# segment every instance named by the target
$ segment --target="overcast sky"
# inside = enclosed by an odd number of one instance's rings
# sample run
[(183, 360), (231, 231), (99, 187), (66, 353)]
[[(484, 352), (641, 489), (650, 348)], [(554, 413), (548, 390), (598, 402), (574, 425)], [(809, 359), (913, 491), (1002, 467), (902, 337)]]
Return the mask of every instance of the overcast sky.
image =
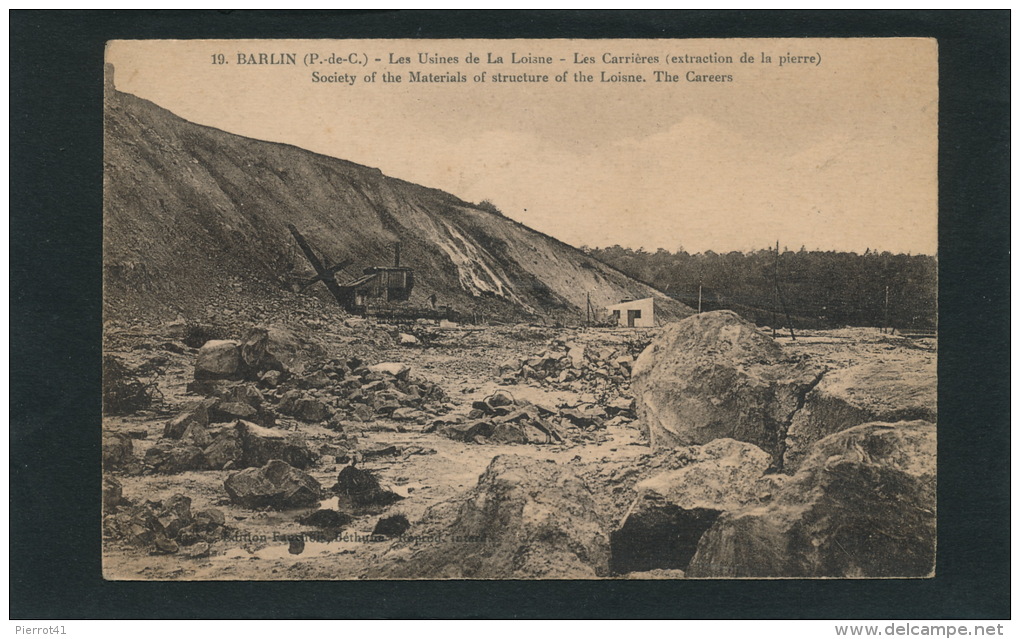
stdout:
[[(250, 137), (286, 143), (381, 169), (385, 174), (451, 192), (467, 201), (491, 200), (509, 216), (573, 245), (725, 251), (764, 248), (778, 241), (792, 249), (873, 250), (935, 254), (937, 245), (937, 49), (933, 39), (817, 39), (813, 40), (476, 41), (118, 41), (110, 44), (106, 58), (116, 66), (116, 88), (152, 101), (186, 119)], [(385, 72), (488, 73), (484, 84), (383, 84), (378, 74)], [(650, 80), (655, 69), (680, 75), (680, 82), (601, 83), (598, 72), (642, 73)], [(575, 53), (601, 60), (604, 54), (659, 56), (659, 64), (571, 64)], [(237, 53), (296, 53), (297, 65), (238, 65)], [(306, 53), (349, 55), (353, 51), (369, 58), (369, 65), (302, 64)], [(484, 64), (488, 52), (509, 59), (511, 53), (553, 57), (552, 65)], [(548, 84), (493, 84), (490, 75), (497, 72), (549, 74)], [(733, 55), (734, 64), (676, 64), (664, 62), (669, 55)], [(355, 84), (311, 82), (312, 72), (357, 75)], [(733, 76), (733, 82), (688, 82), (683, 75), (690, 71)], [(459, 57), (457, 65), (417, 64), (418, 52)], [(821, 57), (821, 62), (778, 66), (778, 57), (789, 54)], [(577, 84), (571, 76), (580, 69), (595, 75), (595, 83)], [(409, 65), (387, 64), (390, 54), (412, 58)], [(745, 50), (759, 60), (753, 64), (738, 63)], [(483, 64), (464, 63), (467, 52), (481, 56)], [(567, 70), (569, 82), (557, 83), (552, 77)], [(228, 64), (212, 64), (215, 53), (223, 53)], [(761, 52), (771, 53), (773, 64), (760, 63)], [(376, 83), (363, 82), (375, 70)]]

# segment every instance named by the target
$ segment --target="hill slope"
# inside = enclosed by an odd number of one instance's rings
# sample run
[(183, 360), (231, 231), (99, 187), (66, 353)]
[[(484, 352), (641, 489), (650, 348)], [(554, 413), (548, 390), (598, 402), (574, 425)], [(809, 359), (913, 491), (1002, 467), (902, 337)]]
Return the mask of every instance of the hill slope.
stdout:
[[(587, 293), (597, 309), (624, 299), (654, 296), (662, 299), (660, 315), (667, 319), (689, 315), (689, 308), (560, 242), (495, 213), (478, 208), (447, 193), (385, 176), (378, 170), (282, 144), (254, 140), (188, 122), (153, 103), (108, 88), (106, 98), (104, 172), (104, 299), (108, 316), (128, 310), (185, 313), (240, 290), (246, 295), (287, 295), (296, 273), (313, 274), (286, 227), (293, 223), (328, 263), (349, 259), (353, 262), (337, 279), (356, 278), (365, 267), (392, 264), (394, 242), (402, 243), (401, 264), (415, 268), (415, 288), (409, 304), (423, 306), (434, 293), (440, 303), (466, 313), (478, 312), (508, 320), (547, 318), (575, 320), (584, 314)], [(329, 299), (320, 283), (307, 292)]]

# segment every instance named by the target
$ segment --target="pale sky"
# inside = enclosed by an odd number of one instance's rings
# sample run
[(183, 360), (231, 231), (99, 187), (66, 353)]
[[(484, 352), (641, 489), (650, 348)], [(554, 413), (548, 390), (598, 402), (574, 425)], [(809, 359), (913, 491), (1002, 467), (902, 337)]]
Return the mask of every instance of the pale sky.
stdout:
[[(257, 139), (281, 142), (381, 169), (384, 174), (450, 192), (467, 201), (491, 200), (508, 216), (573, 245), (727, 251), (762, 248), (779, 243), (792, 249), (871, 250), (935, 254), (937, 246), (937, 48), (934, 39), (878, 39), (734, 40), (441, 40), (115, 41), (108, 47), (107, 60), (116, 66), (116, 88), (149, 100), (191, 121)], [(296, 65), (238, 65), (238, 53), (295, 53)], [(407, 83), (408, 71), (465, 74), (467, 83)], [(495, 72), (550, 75), (545, 84), (493, 84)], [(734, 64), (674, 63), (667, 58), (685, 55), (732, 55)], [(613, 64), (601, 62), (605, 54), (658, 56), (659, 63)], [(645, 75), (645, 83), (599, 83), (599, 72)], [(312, 73), (357, 75), (354, 85), (312, 82)], [(553, 64), (509, 64), (510, 54), (552, 57)], [(733, 82), (688, 82), (688, 72), (732, 76)], [(456, 64), (419, 64), (418, 53), (459, 57)], [(778, 65), (779, 55), (820, 57), (821, 62)], [(327, 63), (330, 53), (367, 59), (367, 65)], [(679, 82), (653, 82), (655, 69), (679, 76)], [(402, 84), (382, 83), (384, 71), (406, 76)], [(572, 77), (579, 70), (594, 75), (594, 83), (576, 83)], [(411, 58), (411, 64), (390, 64), (390, 54)], [(575, 55), (596, 58), (595, 64), (574, 64)], [(504, 57), (504, 64), (486, 64), (487, 53)], [(753, 53), (754, 64), (739, 63), (743, 52)], [(464, 62), (469, 52), (482, 58), (480, 64)], [(212, 64), (216, 53), (222, 53), (228, 64)], [(762, 52), (772, 55), (772, 64), (760, 63)], [(484, 71), (486, 82), (470, 81)], [(306, 66), (309, 52), (320, 57)], [(553, 79), (567, 71), (566, 83)]]

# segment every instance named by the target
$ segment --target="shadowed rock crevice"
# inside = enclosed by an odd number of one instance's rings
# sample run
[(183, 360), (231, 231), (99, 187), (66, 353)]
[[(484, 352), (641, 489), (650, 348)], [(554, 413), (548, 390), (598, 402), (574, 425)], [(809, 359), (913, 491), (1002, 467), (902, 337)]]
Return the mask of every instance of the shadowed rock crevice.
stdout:
[(642, 504), (628, 515), (622, 527), (612, 533), (610, 537), (611, 552), (610, 569), (613, 574), (620, 574), (658, 569), (687, 569), (702, 536), (714, 523), (723, 511), (700, 508), (687, 510), (658, 499), (645, 498), (646, 503)]
[(775, 430), (777, 437), (775, 445), (776, 453), (769, 471), (776, 472), (784, 472), (787, 449), (789, 445), (787, 435), (797, 415), (804, 407), (811, 392), (821, 383), (828, 371), (820, 371), (811, 383), (797, 391), (797, 397), (796, 406)]

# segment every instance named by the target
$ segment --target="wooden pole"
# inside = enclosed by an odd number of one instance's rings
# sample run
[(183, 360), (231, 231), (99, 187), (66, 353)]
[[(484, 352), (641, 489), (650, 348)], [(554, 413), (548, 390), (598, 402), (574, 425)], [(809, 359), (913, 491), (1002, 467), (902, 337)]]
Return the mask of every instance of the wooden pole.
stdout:
[(787, 320), (792, 340), (796, 341), (796, 339), (793, 327), (793, 323), (782, 296), (779, 283), (779, 251), (780, 245), (777, 239), (776, 248), (776, 255), (774, 275), (774, 280), (776, 296), (780, 306)]
[(343, 294), (335, 279), (334, 273), (325, 267), (315, 254), (303, 236), (293, 224), (288, 224), (288, 229), (317, 274), (317, 278), (322, 281), (340, 306), (346, 310), (350, 310), (345, 302)]
[(703, 285), (699, 284), (698, 305), (698, 314), (702, 314), (702, 286)]
[(885, 298), (884, 311), (883, 328), (882, 332), (885, 333), (889, 326), (889, 287), (887, 284), (885, 287)]

